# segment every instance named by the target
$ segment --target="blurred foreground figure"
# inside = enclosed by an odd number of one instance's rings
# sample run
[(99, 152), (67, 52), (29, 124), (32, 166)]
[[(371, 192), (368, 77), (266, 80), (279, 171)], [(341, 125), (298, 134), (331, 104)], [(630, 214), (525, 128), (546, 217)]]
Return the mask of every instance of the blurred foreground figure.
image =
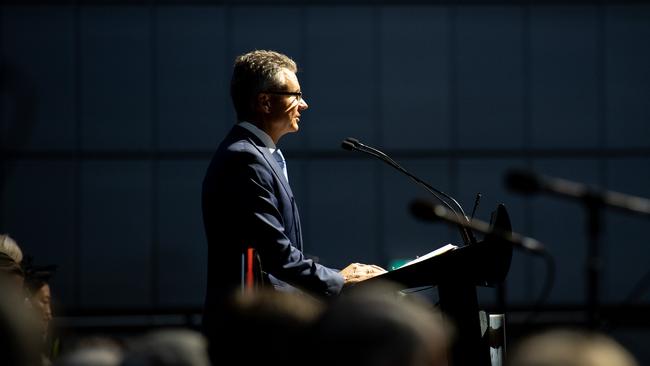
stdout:
[(4, 253), (14, 260), (16, 263), (21, 264), (23, 258), (23, 254), (21, 249), (16, 242), (16, 241), (11, 238), (8, 234), (0, 234), (0, 252)]
[(181, 329), (175, 330), (170, 329), (153, 332), (137, 339), (129, 343), (128, 351), (121, 365), (122, 366), (210, 366), (207, 350), (207, 344), (204, 338), (201, 334), (194, 331)]
[(450, 330), (443, 320), (441, 314), (434, 310), (433, 306), (415, 297), (399, 293), (397, 288), (387, 284), (376, 284), (371, 286), (353, 288), (335, 301), (318, 322), (312, 348), (330, 351), (321, 353), (315, 359), (315, 364), (321, 366), (341, 364), (359, 366), (437, 366), (447, 365), (446, 353), (450, 342)]
[(582, 331), (561, 329), (549, 331), (529, 337), (518, 346), (510, 359), (509, 366), (638, 366), (631, 354), (613, 339), (601, 334)]
[(4, 252), (0, 251), (0, 281), (2, 281), (4, 285), (9, 286), (10, 293), (13, 295), (24, 298), (24, 272), (20, 264), (7, 254)]
[(58, 339), (54, 337), (51, 327), (51, 322), (53, 317), (51, 304), (52, 298), (49, 282), (56, 268), (54, 265), (40, 266), (35, 265), (32, 258), (28, 256), (23, 262), (23, 266), (25, 273), (25, 285), (30, 303), (34, 311), (35, 315), (41, 326), (42, 344), (42, 352), (45, 365), (49, 364), (51, 359), (58, 355), (59, 343)]
[(123, 350), (121, 345), (108, 337), (90, 337), (83, 339), (74, 346), (73, 349), (66, 353), (55, 362), (55, 366), (119, 366), (123, 359)]
[(13, 258), (3, 252), (0, 252), (0, 365), (6, 365), (11, 366), (16, 365), (23, 366), (40, 365), (40, 329), (26, 296), (23, 286), (24, 280), (24, 274), (19, 264), (15, 262)]
[(225, 314), (220, 336), (211, 347), (215, 351), (212, 357), (213, 364), (217, 365), (230, 359), (239, 366), (268, 365), (304, 365), (325, 352), (339, 352), (335, 350), (322, 350), (310, 355), (306, 347), (311, 336), (312, 326), (323, 310), (323, 303), (311, 297), (294, 293), (281, 292), (264, 288), (254, 292), (235, 293)]

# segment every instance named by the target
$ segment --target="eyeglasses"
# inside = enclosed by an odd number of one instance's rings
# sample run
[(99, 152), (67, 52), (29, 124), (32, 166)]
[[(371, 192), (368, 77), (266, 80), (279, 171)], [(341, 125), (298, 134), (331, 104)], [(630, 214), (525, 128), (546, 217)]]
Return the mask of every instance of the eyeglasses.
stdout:
[(298, 92), (280, 91), (267, 91), (263, 93), (265, 93), (279, 95), (283, 95), (294, 96), (296, 97), (296, 101), (300, 102), (302, 100), (303, 96), (302, 92)]

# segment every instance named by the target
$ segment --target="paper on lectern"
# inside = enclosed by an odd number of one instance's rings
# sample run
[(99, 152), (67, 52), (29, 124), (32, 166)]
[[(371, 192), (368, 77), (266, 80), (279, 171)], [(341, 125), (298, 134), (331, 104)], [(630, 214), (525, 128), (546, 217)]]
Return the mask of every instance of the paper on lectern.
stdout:
[(459, 247), (455, 245), (451, 244), (446, 245), (426, 254), (422, 256), (420, 256), (413, 260), (409, 262), (408, 262), (401, 267), (403, 267), (414, 264), (445, 253), (454, 250)]

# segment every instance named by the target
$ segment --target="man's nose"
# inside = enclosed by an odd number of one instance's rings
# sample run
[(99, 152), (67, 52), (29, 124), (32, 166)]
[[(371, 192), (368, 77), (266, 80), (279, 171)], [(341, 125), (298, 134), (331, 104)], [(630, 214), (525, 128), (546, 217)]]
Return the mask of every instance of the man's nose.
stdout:
[(308, 108), (308, 105), (305, 99), (303, 97), (300, 101), (300, 102), (299, 106), (300, 110), (304, 110)]

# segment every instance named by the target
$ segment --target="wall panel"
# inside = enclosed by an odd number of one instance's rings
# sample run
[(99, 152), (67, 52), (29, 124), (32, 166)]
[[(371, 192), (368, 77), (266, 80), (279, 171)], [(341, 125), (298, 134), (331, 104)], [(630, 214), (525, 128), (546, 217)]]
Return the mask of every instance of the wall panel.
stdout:
[(2, 9), (1, 25), (3, 62), (0, 71), (2, 75), (2, 118), (4, 122), (0, 123), (0, 146), (12, 149), (47, 150), (64, 150), (75, 145), (75, 70), (74, 47), (75, 35), (73, 7), (7, 7)]

